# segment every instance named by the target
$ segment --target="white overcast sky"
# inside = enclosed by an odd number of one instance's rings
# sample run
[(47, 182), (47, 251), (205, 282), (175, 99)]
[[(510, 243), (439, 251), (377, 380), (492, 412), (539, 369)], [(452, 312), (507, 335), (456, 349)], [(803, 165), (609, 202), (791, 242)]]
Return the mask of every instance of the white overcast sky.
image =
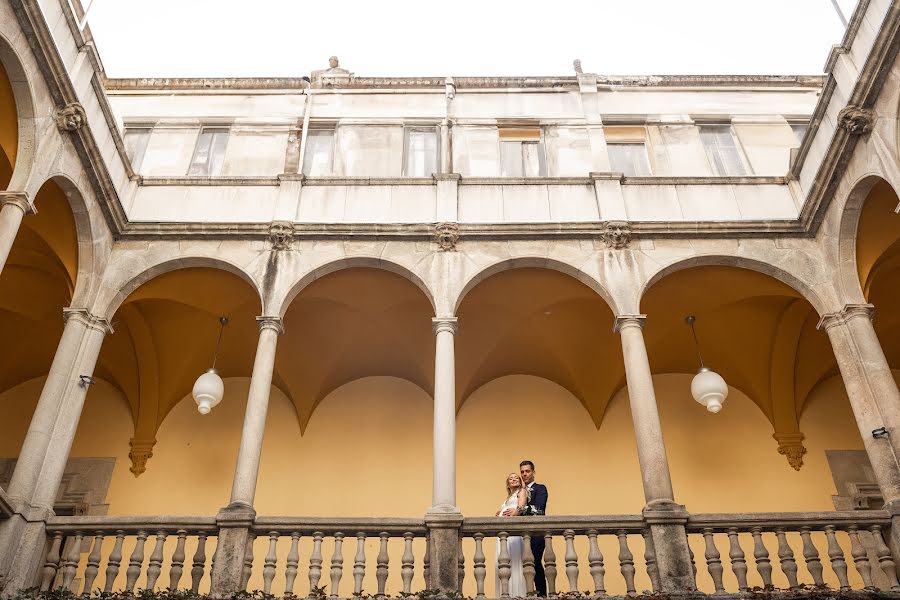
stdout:
[[(571, 75), (574, 58), (581, 58), (584, 71), (609, 74), (820, 74), (831, 46), (840, 41), (844, 29), (830, 0), (443, 0), (315, 0), (94, 0), (87, 17), (109, 77), (158, 77), (301, 76), (325, 67), (329, 56), (338, 55), (342, 66), (362, 76)], [(857, 0), (838, 0), (848, 20)]]

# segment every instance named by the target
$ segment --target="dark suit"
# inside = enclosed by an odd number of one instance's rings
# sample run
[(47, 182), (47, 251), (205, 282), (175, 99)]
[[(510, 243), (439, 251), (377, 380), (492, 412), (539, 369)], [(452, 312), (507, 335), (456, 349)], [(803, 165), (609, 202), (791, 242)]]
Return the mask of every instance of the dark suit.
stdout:
[[(543, 555), (545, 548), (545, 540), (543, 536), (539, 535), (532, 535), (530, 545), (534, 556), (535, 578), (535, 587), (537, 595), (546, 597), (547, 593), (546, 588), (546, 581), (543, 563)], [(548, 491), (545, 485), (534, 482), (530, 488), (530, 495), (528, 504), (546, 514), (548, 495)]]

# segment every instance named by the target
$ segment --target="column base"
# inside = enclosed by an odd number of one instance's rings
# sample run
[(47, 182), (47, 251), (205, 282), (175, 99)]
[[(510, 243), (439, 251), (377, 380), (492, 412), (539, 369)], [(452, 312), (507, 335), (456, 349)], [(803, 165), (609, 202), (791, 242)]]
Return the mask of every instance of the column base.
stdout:
[(427, 588), (444, 592), (458, 592), (459, 561), (459, 530), (463, 521), (463, 516), (458, 511), (454, 513), (446, 512), (435, 513), (431, 508), (425, 517), (430, 555), (429, 579), (426, 583)]
[(233, 503), (220, 510), (216, 517), (216, 522), (219, 529), (217, 544), (213, 560), (214, 564), (211, 576), (210, 595), (215, 598), (233, 597), (237, 593), (241, 591), (243, 565), (247, 543), (255, 520), (256, 513), (252, 506), (241, 503)]
[(47, 546), (46, 525), (45, 520), (31, 521), (27, 520), (20, 514), (14, 514), (7, 520), (0, 522), (0, 597), (8, 597), (23, 589), (33, 587), (37, 580), (37, 574), (44, 560)]
[(644, 519), (648, 526), (656, 558), (662, 593), (684, 595), (688, 597), (697, 590), (685, 526), (688, 518), (688, 513), (684, 506), (670, 501), (649, 502), (643, 511)]

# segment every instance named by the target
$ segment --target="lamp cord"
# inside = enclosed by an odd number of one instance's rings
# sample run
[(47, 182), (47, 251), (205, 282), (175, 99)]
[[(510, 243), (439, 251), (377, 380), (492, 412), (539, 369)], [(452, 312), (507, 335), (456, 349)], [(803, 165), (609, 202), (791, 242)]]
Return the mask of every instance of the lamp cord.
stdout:
[(698, 339), (696, 333), (694, 323), (696, 317), (692, 316), (688, 316), (686, 320), (691, 330), (692, 335), (698, 357), (700, 364), (701, 369), (705, 368), (704, 361), (703, 361)]
[(228, 319), (225, 317), (220, 317), (220, 330), (217, 341), (212, 365), (212, 369), (215, 369), (219, 352), (220, 345), (223, 337), (224, 331), (224, 326), (228, 323)]

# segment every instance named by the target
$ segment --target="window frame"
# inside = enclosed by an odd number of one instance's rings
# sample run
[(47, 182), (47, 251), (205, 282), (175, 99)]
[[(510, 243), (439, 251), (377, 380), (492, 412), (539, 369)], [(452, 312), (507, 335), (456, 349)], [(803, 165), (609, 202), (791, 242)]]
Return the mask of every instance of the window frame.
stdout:
[[(202, 125), (198, 133), (191, 159), (187, 171), (187, 177), (215, 177), (220, 175), (220, 173), (210, 173), (210, 160), (212, 157), (212, 150), (215, 144), (215, 134), (220, 133), (225, 133), (226, 137), (225, 144), (222, 151), (222, 167), (226, 159), (228, 146), (231, 140), (231, 129), (230, 125), (209, 124), (211, 125)], [(206, 174), (200, 175), (190, 173), (194, 168), (200, 146), (200, 141), (204, 133), (213, 133), (210, 144), (210, 153), (205, 164), (206, 168)]]
[[(338, 124), (335, 122), (310, 122), (305, 133), (301, 132), (304, 142), (301, 152), (301, 158), (298, 172), (306, 177), (333, 177), (336, 173), (335, 165), (336, 159)], [(328, 158), (329, 167), (327, 174), (310, 175), (306, 173), (306, 167), (307, 157), (310, 156), (309, 149), (309, 143), (310, 133), (331, 132), (331, 139), (330, 154)]]
[[(546, 153), (545, 134), (544, 126), (532, 124), (509, 124), (498, 126), (498, 169), (500, 177), (521, 178), (548, 177), (549, 169)], [(503, 144), (509, 144), (518, 143), (520, 146), (521, 175), (503, 175)], [(525, 155), (523, 151), (523, 144), (532, 144), (536, 146), (538, 153), (538, 175), (525, 175)], [(529, 130), (536, 129), (538, 132), (538, 140), (513, 139), (505, 140), (504, 141), (502, 131)]]
[[(122, 133), (122, 141), (126, 156), (128, 159), (133, 172), (138, 173), (140, 172), (154, 127), (154, 123), (125, 123)], [(127, 140), (130, 133), (134, 133), (137, 131), (146, 131), (146, 139), (133, 157), (128, 154), (128, 144)]]
[[(403, 146), (401, 160), (401, 177), (430, 177), (435, 173), (440, 172), (441, 164), (441, 133), (439, 125), (404, 125), (403, 142)], [(433, 134), (435, 142), (434, 168), (431, 174), (419, 175), (410, 175), (408, 172), (409, 147), (410, 134), (415, 132), (429, 133)]]
[[(752, 175), (753, 171), (731, 121), (695, 121), (703, 150), (708, 166), (713, 177), (743, 177)], [(710, 158), (710, 153), (707, 146), (703, 141), (702, 129), (706, 129), (719, 128), (726, 129), (729, 135), (736, 153), (737, 159), (740, 162), (742, 173), (737, 174), (727, 173), (718, 173), (714, 163)], [(715, 144), (717, 149), (722, 148), (719, 144)]]

